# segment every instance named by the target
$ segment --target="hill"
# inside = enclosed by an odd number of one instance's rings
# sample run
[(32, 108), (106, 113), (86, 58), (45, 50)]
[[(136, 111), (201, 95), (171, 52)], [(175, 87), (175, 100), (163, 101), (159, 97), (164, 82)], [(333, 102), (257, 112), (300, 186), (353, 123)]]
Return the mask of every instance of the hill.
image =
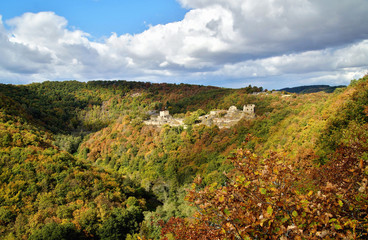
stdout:
[[(199, 233), (203, 228), (206, 233), (224, 229), (219, 238), (240, 237), (231, 229), (247, 227), (224, 221), (216, 223), (206, 220), (216, 208), (230, 209), (220, 197), (224, 192), (224, 186), (232, 186), (259, 181), (263, 184), (245, 191), (277, 193), (286, 197), (283, 204), (275, 202), (289, 211), (288, 219), (275, 209), (265, 208), (244, 208), (247, 216), (264, 211), (263, 217), (267, 222), (253, 221), (254, 227), (245, 228), (242, 238), (251, 237), (266, 238), (255, 233), (271, 231), (273, 236), (302, 236), (300, 230), (310, 237), (320, 234), (334, 238), (339, 234), (364, 238), (367, 215), (357, 213), (366, 211), (367, 193), (365, 180), (368, 176), (366, 151), (368, 91), (368, 80), (367, 76), (331, 93), (292, 94), (285, 96), (278, 92), (267, 94), (251, 94), (263, 89), (250, 86), (243, 89), (230, 89), (192, 85), (158, 84), (122, 81), (99, 81), (84, 83), (75, 81), (38, 83), (17, 86), (0, 84), (0, 185), (0, 236), (4, 239), (49, 239), (50, 234), (56, 234), (54, 239), (130, 239), (138, 236), (155, 239), (169, 236), (180, 238), (181, 231), (190, 235), (189, 227)], [(248, 104), (255, 104), (255, 117), (242, 119), (227, 127), (220, 127), (215, 124), (198, 124), (213, 111), (217, 111), (221, 119), (221, 109), (241, 109)], [(323, 208), (329, 219), (316, 218), (306, 225), (306, 212), (301, 211), (307, 199), (313, 206), (312, 198), (338, 207)], [(184, 125), (173, 126), (167, 125), (154, 126), (145, 124), (152, 113), (167, 110), (177, 119), (183, 119)], [(293, 182), (288, 193), (274, 185), (266, 173), (273, 165), (281, 172), (287, 171), (288, 182)], [(197, 212), (193, 205), (199, 205), (205, 220), (195, 225), (184, 220)], [(246, 169), (238, 171), (237, 159), (255, 159), (244, 164), (258, 170), (244, 176)], [(341, 181), (340, 187), (331, 188), (324, 176)], [(198, 183), (190, 192), (186, 191), (194, 182)], [(259, 202), (247, 202), (249, 206), (259, 206)], [(297, 230), (287, 227), (298, 222)], [(275, 196), (268, 198), (261, 201), (270, 202)], [(233, 214), (229, 209), (220, 214)], [(286, 170), (281, 162), (294, 171)], [(322, 200), (318, 192), (327, 197)], [(253, 178), (246, 181), (241, 176)], [(292, 200), (296, 205), (287, 205)], [(220, 199), (216, 203), (209, 199)]]
[(347, 87), (343, 85), (336, 86), (322, 85), (310, 85), (308, 86), (301, 86), (289, 88), (284, 88), (279, 90), (279, 91), (283, 91), (291, 93), (301, 93), (299, 94), (310, 93), (320, 92), (322, 91), (327, 93), (331, 93), (337, 89)]

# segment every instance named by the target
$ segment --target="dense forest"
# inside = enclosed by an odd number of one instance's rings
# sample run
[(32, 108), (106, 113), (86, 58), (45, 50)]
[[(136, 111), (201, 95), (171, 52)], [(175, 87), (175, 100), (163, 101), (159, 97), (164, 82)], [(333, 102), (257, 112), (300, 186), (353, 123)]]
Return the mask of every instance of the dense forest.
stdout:
[[(337, 88), (332, 92), (296, 93), (285, 94), (251, 86), (240, 89), (234, 89), (182, 84), (159, 84), (123, 81), (94, 81), (85, 83), (74, 81), (33, 83), (28, 85), (0, 85), (0, 239), (234, 239), (364, 239), (368, 237), (368, 75), (358, 80), (352, 80), (349, 86)], [(241, 109), (246, 104), (255, 104), (255, 118), (240, 120), (236, 125), (229, 128), (196, 124), (197, 117), (213, 110), (228, 109), (231, 105)], [(150, 126), (144, 124), (152, 112), (166, 110), (177, 117), (185, 118), (185, 126)]]
[(287, 88), (280, 89), (279, 91), (283, 91), (291, 93), (313, 93), (323, 91), (328, 93), (332, 93), (333, 92), (338, 88), (343, 88), (347, 86), (341, 85), (337, 86), (321, 85), (311, 85), (309, 86), (303, 86)]

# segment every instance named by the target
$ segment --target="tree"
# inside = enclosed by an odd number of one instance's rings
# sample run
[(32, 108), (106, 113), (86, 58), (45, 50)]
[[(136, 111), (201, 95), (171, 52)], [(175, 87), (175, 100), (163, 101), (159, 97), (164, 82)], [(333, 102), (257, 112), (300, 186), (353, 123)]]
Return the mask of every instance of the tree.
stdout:
[[(341, 238), (362, 238), (367, 236), (367, 222), (368, 218), (366, 214), (356, 214), (360, 212), (367, 212), (367, 190), (357, 189), (357, 183), (352, 183), (349, 191), (355, 191), (353, 195), (343, 195), (347, 191), (342, 190), (336, 185), (328, 181), (323, 182), (312, 179), (318, 175), (325, 174), (335, 175), (335, 178), (346, 176), (345, 172), (360, 171), (360, 166), (356, 164), (331, 173), (327, 172), (320, 172), (310, 165), (302, 162), (293, 163), (275, 154), (267, 158), (262, 158), (248, 151), (239, 150), (235, 156), (231, 158), (235, 168), (233, 172), (227, 174), (228, 180), (224, 186), (217, 187), (216, 184), (208, 186), (201, 190), (197, 189), (201, 184), (201, 178), (196, 179), (186, 199), (199, 209), (192, 219), (171, 218), (164, 226), (161, 234), (166, 240), (170, 235), (176, 239), (283, 239), (292, 238), (296, 239)], [(353, 178), (363, 183), (364, 173), (360, 173), (360, 178)], [(333, 164), (340, 164), (337, 160)], [(351, 181), (347, 176), (346, 181)]]
[(29, 238), (31, 240), (60, 240), (79, 239), (85, 239), (83, 235), (76, 230), (74, 224), (70, 223), (64, 224), (58, 224), (54, 222), (50, 222), (52, 223), (45, 224), (42, 228), (35, 231), (34, 232)]
[(110, 217), (104, 222), (99, 231), (99, 235), (102, 240), (116, 240), (125, 239), (128, 234), (133, 234), (139, 230), (139, 223), (143, 221), (143, 217), (142, 210), (138, 207), (132, 206), (127, 209), (115, 208), (112, 213)]

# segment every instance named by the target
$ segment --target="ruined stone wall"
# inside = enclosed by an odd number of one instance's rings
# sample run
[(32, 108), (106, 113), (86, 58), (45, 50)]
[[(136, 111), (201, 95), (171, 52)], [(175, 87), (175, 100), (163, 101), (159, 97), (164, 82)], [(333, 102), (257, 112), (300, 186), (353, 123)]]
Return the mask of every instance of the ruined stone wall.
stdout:
[[(206, 115), (199, 117), (200, 123), (198, 124), (203, 124), (209, 126), (216, 125), (220, 128), (229, 128), (239, 122), (242, 118), (246, 118), (250, 119), (255, 117), (254, 111), (255, 105), (253, 104), (249, 104), (243, 106), (243, 111), (238, 110), (236, 106), (232, 106), (227, 110), (215, 110)], [(167, 124), (171, 126), (184, 126), (184, 119), (180, 119), (174, 118), (170, 115), (169, 111), (160, 111), (159, 116), (151, 116), (150, 120), (143, 122), (147, 125), (161, 126)]]
[(165, 110), (167, 111), (160, 111), (160, 117), (166, 117), (170, 116), (169, 111)]

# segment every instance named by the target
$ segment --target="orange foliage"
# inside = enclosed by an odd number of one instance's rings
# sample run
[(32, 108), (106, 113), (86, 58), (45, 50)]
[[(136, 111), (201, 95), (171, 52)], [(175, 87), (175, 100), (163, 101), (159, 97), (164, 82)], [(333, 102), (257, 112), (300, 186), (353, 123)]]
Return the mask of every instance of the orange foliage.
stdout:
[[(343, 238), (353, 239), (367, 237), (368, 218), (367, 213), (368, 199), (366, 184), (366, 173), (362, 172), (366, 163), (356, 159), (357, 155), (345, 150), (343, 155), (336, 153), (344, 160), (332, 162), (324, 168), (318, 170), (305, 162), (293, 163), (275, 154), (265, 159), (259, 157), (249, 151), (239, 150), (232, 159), (235, 169), (228, 177), (228, 183), (224, 186), (218, 187), (214, 185), (206, 187), (202, 190), (196, 190), (201, 183), (201, 179), (197, 179), (188, 194), (187, 200), (197, 207), (198, 211), (192, 220), (173, 218), (163, 228), (162, 235), (165, 240), (171, 235), (176, 239), (283, 239), (292, 238), (296, 239)], [(364, 183), (366, 188), (361, 188)]]

